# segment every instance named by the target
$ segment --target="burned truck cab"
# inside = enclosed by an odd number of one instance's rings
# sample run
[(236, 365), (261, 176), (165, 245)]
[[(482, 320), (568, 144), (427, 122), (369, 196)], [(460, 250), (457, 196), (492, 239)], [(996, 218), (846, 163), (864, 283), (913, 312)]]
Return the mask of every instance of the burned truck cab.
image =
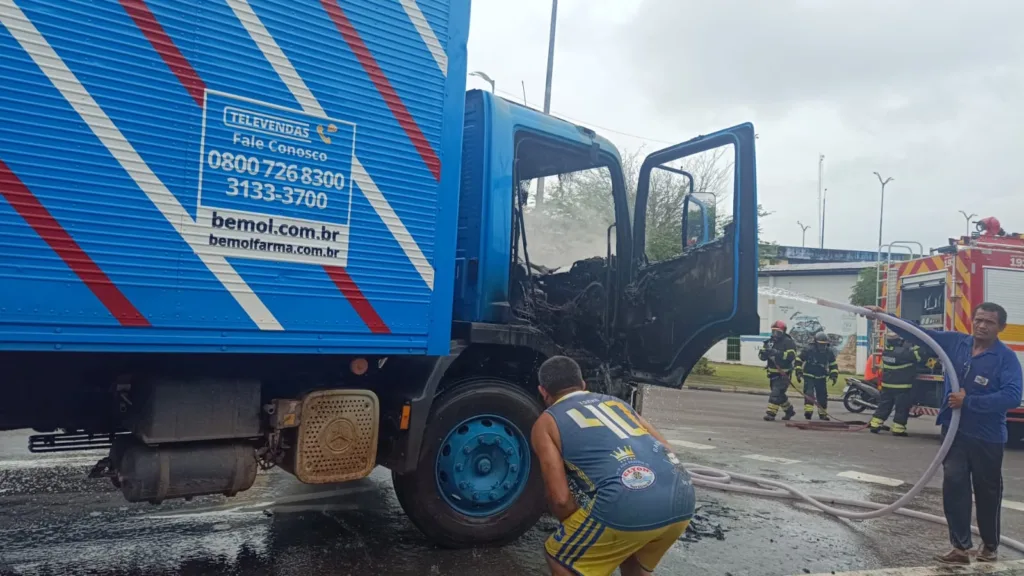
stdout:
[[(542, 350), (544, 356), (557, 352), (574, 356), (591, 376), (623, 393), (616, 381), (640, 381), (679, 386), (692, 365), (721, 337), (758, 330), (756, 307), (756, 194), (752, 126), (744, 125), (661, 150), (643, 160), (628, 157), (626, 170), (616, 146), (593, 131), (479, 90), (467, 93), (459, 209), (453, 334), (478, 340), (489, 330), (504, 339), (519, 338), (524, 345)], [(718, 199), (708, 192), (707, 174), (692, 174), (682, 169), (688, 156), (726, 148), (730, 154), (716, 153), (715, 179), (729, 193)]]

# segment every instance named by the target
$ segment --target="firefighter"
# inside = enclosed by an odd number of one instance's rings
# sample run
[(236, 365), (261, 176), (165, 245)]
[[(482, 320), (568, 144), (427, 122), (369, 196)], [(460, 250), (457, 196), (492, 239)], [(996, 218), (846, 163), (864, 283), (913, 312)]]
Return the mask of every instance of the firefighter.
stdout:
[(891, 431), (894, 436), (908, 437), (906, 426), (913, 398), (912, 393), (913, 385), (916, 379), (919, 365), (923, 364), (928, 358), (918, 345), (904, 340), (891, 330), (887, 330), (882, 358), (881, 384), (882, 388), (878, 406), (869, 423), (869, 428), (872, 433), (878, 433), (891, 412), (895, 409)]
[(837, 382), (839, 373), (837, 359), (827, 335), (823, 331), (815, 334), (813, 343), (800, 353), (796, 362), (795, 373), (797, 382), (803, 382), (804, 408), (804, 415), (806, 419), (811, 420), (813, 414), (815, 397), (817, 402), (819, 420), (830, 421), (827, 411), (828, 395), (826, 380), (830, 380), (833, 385)]
[(764, 421), (774, 421), (780, 408), (785, 412), (781, 420), (789, 420), (795, 415), (795, 410), (789, 400), (786, 392), (790, 384), (792, 373), (797, 355), (795, 343), (790, 335), (786, 332), (787, 328), (785, 322), (777, 321), (772, 324), (770, 337), (759, 352), (759, 357), (762, 361), (766, 361), (766, 369), (770, 383), (771, 394)]

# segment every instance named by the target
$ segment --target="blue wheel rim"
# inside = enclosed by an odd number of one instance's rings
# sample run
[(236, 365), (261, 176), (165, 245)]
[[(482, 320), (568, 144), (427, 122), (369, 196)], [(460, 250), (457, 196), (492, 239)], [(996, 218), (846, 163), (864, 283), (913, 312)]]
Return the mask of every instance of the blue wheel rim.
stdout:
[(498, 514), (511, 506), (525, 490), (530, 470), (530, 455), (528, 442), (519, 428), (503, 417), (487, 414), (472, 417), (453, 427), (446, 436), (438, 451), (435, 469), (435, 476), (439, 492), (449, 506), (464, 516), (484, 517)]

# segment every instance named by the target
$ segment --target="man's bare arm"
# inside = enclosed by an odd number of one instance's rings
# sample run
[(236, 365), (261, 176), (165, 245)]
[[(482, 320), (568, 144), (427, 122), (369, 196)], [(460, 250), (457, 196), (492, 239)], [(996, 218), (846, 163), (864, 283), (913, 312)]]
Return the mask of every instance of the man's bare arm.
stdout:
[(558, 433), (554, 420), (550, 415), (545, 413), (538, 420), (532, 429), (531, 438), (532, 446), (540, 464), (548, 503), (553, 515), (563, 521), (579, 509), (570, 491), (560, 448), (553, 435)]
[(639, 421), (644, 428), (661, 443), (669, 448), (670, 445), (667, 441), (658, 430), (653, 427), (645, 418), (637, 414)]
[(636, 414), (642, 426), (656, 439), (664, 446), (666, 453), (671, 455), (668, 461), (678, 466), (678, 460), (675, 456), (673, 448), (671, 445), (658, 430), (651, 425), (647, 420), (638, 414)]

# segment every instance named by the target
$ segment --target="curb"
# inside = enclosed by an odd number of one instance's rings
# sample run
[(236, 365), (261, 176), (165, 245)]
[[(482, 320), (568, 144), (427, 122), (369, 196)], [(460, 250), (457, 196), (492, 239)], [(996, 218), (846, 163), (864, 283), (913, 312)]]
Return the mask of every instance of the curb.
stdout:
[[(689, 385), (684, 385), (682, 389), (718, 392), (725, 393), (734, 393), (770, 397), (770, 392), (762, 390), (750, 389), (746, 389), (741, 387), (729, 386)], [(830, 395), (828, 400), (833, 401), (841, 402), (844, 397)]]

